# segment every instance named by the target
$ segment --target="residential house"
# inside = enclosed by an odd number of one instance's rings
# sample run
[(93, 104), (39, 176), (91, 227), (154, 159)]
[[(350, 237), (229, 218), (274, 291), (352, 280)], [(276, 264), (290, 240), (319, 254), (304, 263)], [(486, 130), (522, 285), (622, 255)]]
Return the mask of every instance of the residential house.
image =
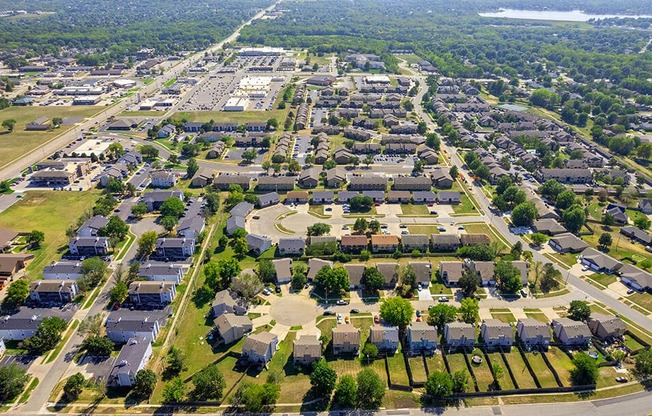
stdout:
[(652, 199), (640, 199), (638, 203), (638, 209), (642, 212), (648, 215), (652, 214)]
[(494, 274), (495, 264), (493, 261), (470, 261), (468, 265), (470, 270), (474, 271), (480, 277), (482, 285), (486, 286), (495, 284), (495, 278)]
[(365, 191), (374, 190), (385, 191), (387, 187), (387, 178), (378, 176), (355, 176), (350, 178), (349, 190), (354, 191)]
[(319, 185), (319, 181), (321, 169), (315, 167), (311, 167), (313, 168), (303, 169), (301, 172), (297, 180), (299, 186), (303, 188), (314, 188)]
[(366, 268), (364, 264), (345, 264), (344, 266), (347, 271), (349, 279), (350, 285), (350, 289), (356, 289), (360, 287), (361, 283), (362, 277)]
[(448, 287), (457, 285), (465, 270), (464, 262), (454, 261), (443, 261), (439, 263), (439, 268), (438, 270), (440, 278), (445, 282)]
[(71, 255), (88, 257), (108, 255), (109, 250), (109, 237), (74, 237), (69, 240), (69, 250)]
[(253, 330), (253, 324), (249, 317), (245, 315), (236, 315), (232, 313), (224, 313), (216, 317), (214, 320), (215, 329), (219, 338), (227, 345), (231, 344), (241, 339)]
[(554, 236), (550, 239), (549, 243), (550, 247), (557, 251), (561, 253), (568, 253), (566, 252), (575, 253), (582, 252), (590, 246), (578, 237), (570, 233), (565, 233)]
[[(410, 191), (399, 191), (393, 190), (388, 192), (387, 201), (389, 203), (395, 203), (408, 204), (412, 202), (412, 195)], [(380, 191), (370, 191), (379, 193), (384, 197), (384, 192)], [(367, 194), (364, 191), (363, 194)]]
[(248, 247), (249, 251), (254, 252), (258, 256), (259, 256), (266, 251), (271, 248), (273, 243), (271, 239), (257, 234), (247, 234), (245, 237)]
[(636, 241), (646, 246), (652, 245), (652, 234), (635, 227), (631, 226), (626, 226), (621, 228), (620, 233), (635, 241)]
[(17, 238), (20, 235), (15, 231), (3, 228), (0, 228), (0, 253), (10, 251), (13, 243)]
[(276, 191), (274, 192), (293, 191), (295, 184), (295, 178), (290, 176), (263, 176), (258, 178), (257, 183), (257, 191)]
[(244, 217), (236, 216), (231, 216), (231, 217), (227, 219), (226, 226), (226, 231), (227, 235), (232, 236), (233, 236), (236, 231), (240, 229), (245, 229), (245, 221)]
[(371, 245), (373, 253), (393, 253), (397, 251), (399, 247), (399, 238), (394, 235), (371, 235)]
[(589, 329), (593, 335), (601, 340), (620, 338), (628, 331), (625, 324), (621, 318), (615, 316), (592, 313), (588, 323)]
[(523, 285), (523, 286), (527, 286), (529, 282), (529, 263), (525, 261), (512, 261), (511, 264), (516, 268), (519, 270), (521, 281)]
[(282, 284), (289, 283), (292, 279), (293, 262), (292, 259), (287, 258), (275, 259), (271, 261), (274, 266), (276, 274), (276, 278), (277, 284)]
[(203, 217), (196, 215), (182, 219), (177, 228), (177, 236), (190, 239), (198, 239), (200, 235), (205, 229), (205, 222)]
[(150, 181), (150, 186), (157, 188), (168, 188), (172, 187), (176, 185), (176, 180), (177, 180), (176, 176), (173, 172), (167, 171), (155, 171), (150, 174), (151, 183)]
[(534, 221), (532, 227), (533, 231), (547, 235), (553, 236), (569, 232), (560, 224), (556, 220), (552, 219), (540, 219)]
[(341, 165), (345, 165), (349, 163), (349, 159), (350, 161), (355, 155), (347, 149), (343, 147), (339, 147), (341, 148), (336, 149), (334, 153), (333, 154), (333, 158), (336, 162), (337, 164)]
[(7, 278), (12, 276), (19, 271), (25, 268), (34, 258), (34, 254), (28, 254), (22, 253), (18, 254), (8, 253), (0, 253), (0, 284), (6, 283)]
[(322, 358), (322, 341), (314, 335), (301, 335), (299, 338), (293, 341), (293, 362), (295, 366), (299, 365), (308, 366)]
[(569, 184), (578, 184), (593, 183), (593, 172), (589, 169), (578, 169), (556, 168), (551, 169), (541, 169), (538, 174), (538, 178), (542, 183), (550, 179), (554, 179), (562, 183)]
[(547, 349), (551, 341), (551, 333), (549, 325), (531, 318), (520, 318), (517, 323), (517, 334), (520, 341), (529, 350), (536, 348), (542, 348)]
[(100, 229), (106, 227), (109, 221), (105, 216), (97, 215), (92, 217), (83, 223), (81, 227), (77, 231), (77, 237), (97, 237)]
[(569, 318), (559, 318), (552, 320), (552, 327), (556, 340), (565, 346), (580, 346), (584, 347), (588, 346), (591, 341), (592, 335), (590, 330), (586, 323), (580, 321), (576, 321)]
[(31, 282), (29, 292), (29, 299), (34, 302), (44, 305), (51, 304), (64, 304), (70, 302), (79, 294), (79, 290), (77, 284), (74, 280), (40, 280)]
[(427, 287), (430, 285), (432, 278), (432, 264), (429, 262), (410, 262), (416, 275), (416, 283), (422, 287)]
[(401, 235), (402, 252), (406, 253), (410, 253), (416, 250), (422, 253), (427, 253), (429, 246), (429, 239), (428, 235), (424, 234), (405, 234), (407, 235)]
[(581, 264), (588, 267), (591, 270), (597, 273), (602, 273), (611, 274), (613, 273), (622, 267), (622, 263), (607, 255), (592, 248), (588, 248), (581, 252), (579, 257)]
[(156, 240), (155, 255), (160, 258), (183, 259), (187, 258), (193, 255), (195, 251), (196, 240), (193, 238), (160, 238)]
[(369, 242), (367, 237), (364, 235), (346, 235), (341, 237), (340, 246), (341, 251), (345, 253), (359, 253), (364, 250), (368, 249)]
[[(148, 339), (153, 342), (159, 334), (161, 326), (164, 325), (166, 317), (170, 313), (169, 306), (165, 309), (161, 310), (148, 310), (144, 311), (138, 310), (133, 311), (123, 310), (114, 311), (110, 313), (105, 324), (106, 332), (107, 337), (116, 343), (125, 343), (130, 339), (136, 337), (143, 337)], [(165, 313), (165, 317), (161, 316)]]
[(456, 191), (441, 191), (437, 193), (437, 200), (439, 204), (459, 204), (460, 202), (460, 193)]
[(462, 246), (460, 236), (452, 234), (431, 234), (431, 242), (432, 252), (451, 252), (455, 251)]
[(43, 274), (43, 278), (46, 280), (76, 280), (84, 274), (81, 266), (81, 262), (75, 262), (63, 261), (61, 262), (56, 262), (44, 267)]
[(390, 289), (395, 287), (398, 281), (399, 267), (397, 263), (377, 263), (376, 268), (384, 278), (386, 288)]
[(624, 205), (611, 203), (607, 205), (604, 211), (604, 215), (611, 215), (617, 224), (628, 224), (629, 219), (626, 213), (626, 208)]
[(339, 167), (326, 170), (325, 186), (329, 188), (340, 188), (346, 181), (346, 175), (344, 170)]
[(450, 189), (453, 184), (453, 179), (448, 171), (442, 168), (433, 169), (431, 173), (431, 177), (432, 185), (439, 189)]
[(512, 326), (508, 323), (503, 322), (497, 319), (486, 319), (482, 321), (481, 330), (481, 334), (484, 345), (489, 349), (493, 349), (503, 347), (507, 350), (509, 350), (514, 341), (514, 332)]
[(419, 176), (415, 177), (409, 176), (400, 176), (393, 179), (393, 190), (414, 191), (427, 191), (431, 190), (432, 184), (431, 179), (425, 176)]
[(360, 330), (351, 324), (339, 324), (332, 329), (332, 343), (333, 353), (336, 355), (357, 355), (360, 348)]
[(280, 196), (278, 193), (274, 192), (271, 192), (261, 195), (258, 196), (258, 200), (260, 208), (264, 208), (270, 206), (278, 204), (280, 201)]
[(287, 238), (280, 238), (278, 244), (278, 248), (280, 256), (291, 255), (300, 255), (304, 252), (306, 244), (305, 238), (301, 237), (289, 237)]
[(374, 202), (379, 204), (385, 202), (385, 193), (384, 191), (376, 190), (373, 190), (369, 191), (363, 191), (362, 194), (364, 197), (368, 197), (372, 199)]
[(277, 336), (268, 332), (261, 332), (259, 333), (248, 335), (243, 344), (241, 356), (250, 363), (257, 363), (265, 365), (270, 361), (277, 348), (279, 340)]
[(369, 342), (377, 347), (379, 351), (384, 351), (392, 354), (397, 351), (399, 344), (399, 330), (398, 326), (392, 326), (384, 324), (370, 326)]
[(55, 316), (59, 317), (68, 322), (72, 315), (66, 314), (58, 308), (41, 308), (37, 309), (31, 308), (21, 308), (18, 312), (12, 315), (5, 315), (0, 318), (0, 339), (6, 341), (22, 341), (34, 335), (37, 331), (43, 319), (48, 317)]
[(238, 185), (245, 191), (249, 190), (251, 182), (251, 178), (245, 175), (231, 174), (221, 174), (216, 176), (214, 180), (213, 185), (217, 190), (228, 191), (231, 185)]
[(149, 262), (145, 264), (141, 264), (139, 268), (138, 276), (145, 278), (150, 281), (156, 281), (173, 282), (178, 285), (180, 284), (184, 274), (184, 269), (180, 266), (168, 263)]
[(288, 203), (308, 203), (309, 199), (309, 195), (307, 191), (289, 191), (288, 193), (287, 191), (285, 202)]
[(176, 296), (176, 284), (169, 282), (139, 281), (134, 281), (129, 286), (129, 298), (131, 302), (138, 305), (159, 306), (169, 304), (173, 301)]
[(316, 258), (311, 258), (308, 262), (308, 267), (307, 280), (313, 281), (321, 269), (325, 267), (333, 268), (333, 261), (324, 260)]
[(475, 329), (473, 325), (461, 322), (453, 322), (445, 324), (444, 336), (446, 344), (449, 349), (464, 348), (473, 348), (476, 342), (476, 336)]
[(234, 206), (230, 211), (231, 216), (234, 217), (243, 217), (243, 218), (250, 214), (253, 210), (254, 209), (254, 205), (248, 202), (244, 201), (243, 201)]
[(491, 240), (486, 234), (461, 234), (460, 236), (461, 246), (468, 246), (484, 244), (490, 244)]
[(312, 195), (312, 203), (315, 204), (329, 204), (333, 203), (335, 198), (334, 196), (334, 192), (332, 191), (314, 191)]
[(155, 191), (147, 193), (142, 197), (141, 201), (147, 205), (148, 212), (159, 210), (163, 203), (170, 198), (177, 198), (183, 202), (185, 198), (183, 194), (180, 190), (170, 190), (168, 191)]
[(436, 202), (436, 195), (434, 192), (430, 191), (414, 191), (412, 194), (412, 198), (414, 203), (417, 204), (421, 203), (428, 204), (432, 204)]
[(234, 295), (230, 290), (226, 289), (217, 292), (211, 305), (211, 314), (213, 317), (217, 317), (223, 314), (228, 314), (245, 315), (247, 311), (246, 306), (237, 300)]
[(348, 203), (353, 197), (358, 196), (361, 194), (358, 192), (349, 191), (345, 191), (339, 190), (341, 191), (338, 191), (337, 201), (340, 203)]
[(191, 187), (200, 188), (205, 187), (214, 182), (214, 175), (212, 170), (206, 169), (199, 169), (192, 178), (190, 185)]
[(425, 322), (413, 322), (408, 326), (407, 341), (408, 348), (411, 355), (416, 355), (420, 354), (431, 355), (436, 351), (438, 336), (436, 327), (430, 325)]
[(144, 369), (152, 354), (152, 350), (151, 339), (144, 337), (134, 337), (127, 340), (126, 344), (122, 347), (119, 354), (116, 359), (109, 375), (107, 383), (112, 386), (127, 387), (132, 387), (135, 383), (136, 379), (136, 375), (139, 371)]
[(621, 278), (621, 282), (631, 287), (636, 290), (641, 291), (649, 291), (652, 286), (652, 273), (643, 270), (631, 265), (627, 264), (623, 264), (623, 266), (619, 269), (619, 273)]

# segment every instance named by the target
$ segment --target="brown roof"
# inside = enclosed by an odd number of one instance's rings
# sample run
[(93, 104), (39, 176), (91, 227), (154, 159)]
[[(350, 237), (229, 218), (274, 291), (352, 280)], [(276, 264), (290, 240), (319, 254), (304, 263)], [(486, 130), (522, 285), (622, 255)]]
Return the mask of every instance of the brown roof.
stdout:
[(259, 355), (264, 355), (267, 350), (272, 342), (277, 339), (277, 336), (268, 332), (262, 332), (255, 334), (249, 335), (245, 340), (242, 349), (244, 351), (253, 351)]
[(344, 266), (348, 273), (350, 285), (359, 286), (361, 283), (361, 279), (366, 268), (364, 264), (345, 264)]
[(294, 356), (303, 357), (307, 355), (311, 357), (321, 357), (321, 352), (322, 344), (320, 340), (315, 336), (306, 335), (302, 335), (300, 338), (294, 341), (294, 345), (293, 352)]
[(0, 229), (0, 248), (11, 241), (15, 239), (18, 235), (18, 233), (9, 229), (1, 228)]
[(289, 191), (287, 194), (287, 198), (290, 199), (308, 199), (309, 195), (307, 191)]
[(334, 345), (338, 345), (343, 344), (347, 342), (352, 343), (360, 343), (360, 330), (351, 324), (344, 324), (338, 325), (332, 330), (332, 340)]
[(392, 235), (372, 235), (371, 237), (371, 241), (372, 245), (397, 245), (399, 244), (399, 240), (398, 236)]
[(16, 268), (18, 263), (25, 262), (34, 258), (34, 254), (0, 254), (0, 274), (7, 273), (13, 273)]
[(350, 235), (346, 236), (342, 236), (341, 239), (341, 245), (344, 246), (365, 246), (368, 244), (368, 240), (366, 236), (362, 235)]
[(481, 244), (490, 244), (490, 238), (485, 234), (461, 234), (460, 237), (462, 244), (465, 245), (474, 244), (472, 245)]

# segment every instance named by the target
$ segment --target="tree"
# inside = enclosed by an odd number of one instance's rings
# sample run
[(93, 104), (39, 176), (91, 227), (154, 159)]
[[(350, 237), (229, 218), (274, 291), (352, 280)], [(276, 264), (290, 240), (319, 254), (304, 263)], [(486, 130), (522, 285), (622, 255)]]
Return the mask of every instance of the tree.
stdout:
[(242, 159), (248, 163), (250, 163), (257, 157), (257, 153), (256, 150), (252, 149), (249, 149), (242, 152)]
[(325, 398), (329, 398), (335, 386), (337, 378), (337, 374), (327, 363), (323, 358), (314, 364), (312, 372), (310, 376), (310, 380), (313, 391), (316, 395)]
[(185, 204), (178, 198), (174, 197), (170, 197), (164, 201), (160, 208), (161, 215), (165, 217), (168, 216), (173, 216), (179, 218), (184, 212), (185, 208)]
[(495, 259), (496, 253), (490, 245), (484, 244), (478, 244), (480, 245), (460, 247), (456, 252), (459, 257), (463, 257), (478, 261), (491, 261)]
[(537, 217), (537, 211), (536, 207), (532, 201), (526, 201), (514, 207), (511, 216), (512, 223), (516, 226), (530, 226)]
[(63, 388), (64, 396), (67, 401), (73, 401), (77, 399), (82, 392), (84, 386), (86, 381), (83, 375), (78, 372), (68, 378)]
[(374, 203), (373, 199), (368, 196), (357, 195), (350, 199), (349, 203), (352, 211), (357, 212), (365, 212), (369, 211), (373, 207)]
[(602, 233), (598, 241), (599, 247), (602, 251), (608, 251), (609, 246), (611, 246), (613, 241), (611, 234), (607, 233)]
[(116, 283), (110, 291), (110, 299), (112, 303), (117, 304), (121, 304), (127, 299), (129, 295), (129, 291), (128, 286), (123, 282), (121, 281)]
[(467, 323), (475, 323), (479, 318), (479, 301), (473, 298), (467, 297), (462, 300), (461, 305), (459, 310), (462, 316), (462, 320)]
[(386, 386), (377, 373), (371, 368), (366, 368), (358, 373), (357, 378), (358, 389), (357, 392), (357, 397), (358, 407), (364, 409), (375, 409), (380, 407), (386, 391)]
[(288, 170), (290, 173), (291, 174), (295, 174), (299, 173), (302, 169), (301, 165), (299, 163), (296, 159), (291, 159), (288, 164)]
[(185, 390), (185, 386), (183, 381), (180, 377), (176, 377), (169, 382), (165, 384), (163, 392), (163, 401), (166, 403), (176, 403), (182, 400), (184, 395)]
[(578, 321), (587, 321), (591, 314), (591, 309), (586, 301), (578, 300), (574, 300), (570, 302), (569, 313), (569, 318)]
[(520, 270), (510, 262), (501, 261), (496, 264), (494, 273), (497, 285), (502, 292), (515, 293), (523, 287), (520, 274)]
[(469, 373), (465, 370), (459, 370), (452, 374), (453, 392), (460, 393), (465, 392), (468, 386), (469, 380)]
[(634, 358), (635, 365), (634, 366), (634, 373), (637, 377), (642, 378), (649, 377), (652, 373), (652, 350), (648, 349), (644, 349), (640, 351)]
[(199, 166), (195, 158), (190, 158), (187, 163), (187, 171), (186, 169), (187, 178), (192, 178), (199, 169)]
[(61, 339), (61, 334), (65, 329), (67, 325), (63, 319), (55, 316), (47, 317), (42, 320), (35, 334), (23, 341), (23, 347), (33, 354), (39, 355), (54, 348), (58, 344)]
[(452, 177), (454, 181), (457, 177), (458, 177), (459, 173), (457, 166), (452, 166), (449, 172), (451, 177)]
[(636, 153), (639, 158), (645, 159), (649, 159), (652, 155), (652, 143), (641, 143), (636, 150), (638, 151)]
[(110, 355), (114, 348), (114, 344), (109, 338), (96, 334), (88, 337), (82, 342), (80, 349), (88, 352), (88, 354), (95, 356), (110, 356)]
[(597, 366), (597, 362), (586, 353), (581, 352), (576, 354), (572, 360), (575, 368), (570, 371), (571, 377), (571, 381), (574, 386), (582, 386), (595, 385), (599, 374), (599, 370)]
[(357, 218), (353, 226), (353, 229), (356, 234), (365, 234), (366, 231), (368, 227), (368, 223), (365, 218)]
[(16, 308), (21, 305), (25, 302), (29, 295), (29, 283), (24, 279), (18, 279), (11, 284), (7, 290), (7, 293), (3, 301), (3, 305), (5, 308), (12, 309)]
[(361, 279), (361, 283), (367, 290), (372, 291), (377, 291), (383, 288), (385, 284), (385, 280), (383, 275), (379, 272), (377, 268), (373, 267), (367, 267), (364, 271)]
[(129, 226), (119, 217), (114, 215), (110, 217), (108, 222), (106, 226), (99, 230), (100, 234), (104, 236), (112, 237), (116, 238), (121, 241), (126, 237), (129, 231)]
[(107, 153), (111, 155), (111, 157), (115, 159), (123, 155), (125, 152), (124, 148), (122, 144), (118, 142), (115, 142), (110, 144), (107, 150)]
[(584, 209), (578, 205), (574, 205), (573, 207), (569, 208), (563, 213), (562, 218), (565, 226), (570, 232), (575, 233), (579, 232), (586, 220), (586, 215)]
[(274, 405), (280, 396), (280, 386), (275, 383), (268, 382), (263, 385), (245, 382), (238, 389), (235, 393), (232, 399), (232, 403), (244, 407), (245, 411), (252, 413), (258, 413), (265, 409), (270, 413)]
[(429, 375), (425, 384), (426, 393), (436, 399), (442, 399), (446, 397), (451, 396), (453, 392), (453, 381), (451, 376), (448, 372), (436, 371)]
[(548, 239), (549, 238), (545, 235), (537, 232), (530, 235), (530, 238), (535, 246), (540, 246), (545, 243)]
[(144, 369), (138, 371), (135, 376), (135, 381), (133, 387), (133, 393), (142, 398), (146, 398), (150, 397), (154, 390), (157, 382), (157, 375), (152, 370), (148, 369)]
[(193, 376), (192, 379), (194, 386), (192, 393), (193, 398), (197, 400), (209, 400), (211, 399), (216, 400), (221, 398), (223, 391), (226, 386), (225, 380), (219, 368), (216, 364), (211, 364)]
[(476, 291), (481, 284), (481, 280), (478, 274), (474, 270), (466, 269), (463, 273), (459, 280), (458, 284), (462, 291), (465, 296), (472, 296)]
[(255, 296), (258, 293), (263, 289), (264, 285), (258, 275), (246, 273), (242, 273), (235, 277), (234, 277), (231, 283), (231, 289), (235, 292), (242, 298), (248, 302), (250, 302)]
[(14, 363), (9, 365), (0, 367), (0, 402), (6, 403), (12, 401), (22, 392), (29, 378), (26, 374), (24, 370), (19, 367)]
[(544, 182), (539, 188), (541, 195), (549, 199), (555, 200), (560, 193), (566, 191), (566, 187), (555, 179), (549, 179)]
[(371, 253), (367, 250), (362, 250), (360, 253), (360, 261), (362, 261), (364, 262), (369, 260), (371, 256)]
[(327, 267), (323, 267), (317, 274), (314, 279), (316, 283), (322, 286), (327, 292), (334, 293), (339, 293), (342, 291), (347, 290), (350, 286), (347, 270), (343, 267), (337, 267), (333, 268)]
[(375, 345), (371, 343), (366, 343), (363, 348), (361, 353), (369, 362), (369, 359), (374, 359), (378, 354), (378, 347)]
[(407, 300), (400, 297), (393, 297), (382, 301), (380, 308), (380, 317), (391, 325), (398, 326), (401, 331), (405, 330), (411, 321), (414, 314), (414, 309), (411, 303)]
[(556, 203), (555, 206), (559, 209), (563, 210), (571, 206), (575, 203), (576, 198), (574, 192), (570, 190), (565, 190), (557, 195)]
[(458, 310), (455, 306), (440, 303), (429, 310), (428, 323), (437, 327), (437, 329), (440, 333), (443, 332), (446, 323), (452, 322), (456, 319)]
[(493, 373), (495, 380), (495, 387), (500, 390), (500, 381), (503, 377), (504, 376), (504, 372), (503, 367), (497, 362), (492, 365)]
[(147, 212), (148, 210), (147, 206), (144, 202), (140, 202), (131, 207), (131, 214), (135, 217), (139, 219), (143, 217)]
[(169, 351), (167, 355), (167, 362), (166, 373), (172, 375), (177, 375), (186, 368), (186, 358), (182, 351), (178, 347), (172, 346)]
[(273, 283), (276, 277), (276, 272), (274, 264), (270, 260), (264, 259), (259, 262), (258, 275), (262, 281), (266, 283)]
[(140, 149), (140, 153), (142, 154), (143, 158), (150, 161), (155, 159), (158, 158), (159, 154), (159, 150), (155, 147), (151, 145), (142, 145)]
[(155, 231), (147, 231), (142, 234), (138, 241), (138, 254), (142, 257), (147, 257), (151, 255), (155, 250), (156, 245), (156, 241), (159, 237)]
[(328, 224), (322, 223), (316, 223), (313, 225), (308, 227), (307, 230), (307, 235), (310, 236), (320, 236), (325, 235), (330, 233), (332, 227)]
[(340, 407), (345, 408), (352, 409), (356, 407), (357, 401), (357, 387), (356, 382), (352, 375), (347, 374), (340, 378), (340, 380), (337, 385), (334, 396), (334, 401), (340, 405)]
[(294, 290), (297, 291), (301, 290), (305, 286), (307, 282), (306, 270), (304, 265), (298, 262), (294, 267), (293, 271), (293, 275), (291, 285)]
[(541, 279), (540, 287), (543, 292), (548, 292), (551, 290), (556, 289), (559, 285), (558, 277), (561, 277), (561, 272), (554, 268), (554, 266), (550, 263), (544, 264), (544, 273)]
[(78, 332), (83, 335), (88, 336), (93, 336), (99, 334), (102, 328), (103, 318), (102, 314), (99, 313), (94, 315), (88, 316), (83, 320), (81, 322), (79, 326)]
[(178, 218), (174, 216), (165, 216), (160, 220), (160, 224), (166, 231), (170, 232), (175, 228), (178, 223)]
[(400, 272), (401, 284), (407, 286), (411, 289), (417, 288), (417, 282), (416, 284), (417, 276), (412, 265), (408, 263), (403, 267), (402, 267)]
[(16, 124), (16, 120), (14, 119), (7, 119), (2, 122), (2, 126), (10, 132), (13, 132), (14, 129)]
[(27, 234), (26, 239), (27, 244), (34, 248), (39, 248), (41, 244), (45, 240), (45, 236), (44, 232), (37, 230), (33, 230)]
[(645, 230), (649, 229), (652, 224), (652, 223), (647, 217), (643, 216), (638, 216), (634, 221), (635, 226), (639, 228), (640, 229)]

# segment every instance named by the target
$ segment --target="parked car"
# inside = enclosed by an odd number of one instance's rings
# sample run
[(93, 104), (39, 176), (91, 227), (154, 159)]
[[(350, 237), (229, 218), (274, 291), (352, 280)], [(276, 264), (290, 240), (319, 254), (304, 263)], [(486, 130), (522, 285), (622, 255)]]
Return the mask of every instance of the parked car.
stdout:
[(438, 301), (441, 302), (449, 302), (449, 299), (446, 297), (442, 296), (438, 298)]
[(346, 305), (349, 303), (345, 300), (341, 299), (336, 302), (337, 305)]
[(445, 232), (446, 230), (446, 228), (444, 227), (440, 227), (437, 229), (441, 232)]
[(264, 288), (262, 291), (263, 294), (266, 295), (270, 295), (271, 293), (271, 292), (268, 288)]
[(277, 293), (281, 293), (281, 288), (280, 286), (276, 286), (275, 288), (275, 292)]
[(355, 309), (351, 309), (350, 313), (352, 314), (356, 314), (361, 312), (358, 309), (354, 308)]
[(615, 380), (620, 383), (624, 383), (628, 381), (628, 378), (627, 377), (619, 376), (620, 377), (616, 377)]
[(421, 312), (420, 310), (416, 310), (416, 315), (417, 317), (421, 317)]
[(335, 315), (335, 312), (331, 311), (324, 311), (323, 315), (326, 316), (331, 316)]
[(337, 322), (338, 324), (342, 324), (343, 320), (343, 318), (341, 314), (339, 312), (337, 315)]
[(635, 292), (634, 290), (630, 288), (630, 289), (627, 290), (627, 294), (629, 295), (634, 293)]
[(374, 318), (374, 323), (380, 323), (380, 319), (378, 315), (375, 315)]

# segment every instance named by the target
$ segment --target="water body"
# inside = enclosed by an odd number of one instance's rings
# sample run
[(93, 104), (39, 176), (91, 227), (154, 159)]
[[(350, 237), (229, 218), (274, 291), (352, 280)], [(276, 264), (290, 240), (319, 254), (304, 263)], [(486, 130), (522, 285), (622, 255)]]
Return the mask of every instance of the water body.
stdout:
[(587, 14), (579, 10), (567, 11), (541, 11), (527, 10), (505, 9), (502, 8), (497, 12), (478, 13), (483, 17), (493, 17), (515, 19), (536, 20), (559, 21), (581, 22), (585, 22), (591, 19), (622, 18), (652, 18), (650, 15), (633, 15), (629, 16), (625, 15), (597, 15)]

